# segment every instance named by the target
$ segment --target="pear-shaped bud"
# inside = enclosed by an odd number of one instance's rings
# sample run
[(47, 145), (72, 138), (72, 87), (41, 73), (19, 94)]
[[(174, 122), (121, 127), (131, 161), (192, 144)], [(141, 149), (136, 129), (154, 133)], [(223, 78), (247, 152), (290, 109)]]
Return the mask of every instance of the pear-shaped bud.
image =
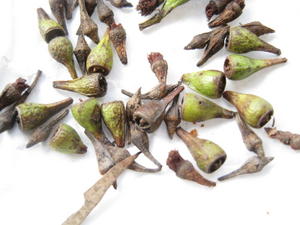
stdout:
[(262, 40), (256, 35), (247, 29), (239, 26), (235, 27), (231, 27), (230, 29), (229, 36), (226, 43), (226, 48), (230, 51), (236, 53), (246, 53), (252, 51), (261, 51), (273, 53), (279, 55), (281, 54), (281, 50), (269, 44)]
[(126, 32), (122, 25), (123, 24), (117, 24), (113, 23), (110, 27), (109, 29), (109, 33), (110, 39), (115, 49), (122, 64), (127, 64), (128, 62), (126, 48)]
[(101, 114), (104, 122), (107, 127), (111, 133), (118, 147), (124, 147), (125, 145), (126, 124), (126, 113), (124, 105), (122, 101), (116, 101), (107, 103), (101, 105)]
[(249, 125), (254, 128), (260, 128), (264, 126), (271, 118), (274, 112), (273, 109), (272, 105), (264, 99), (260, 97), (254, 95), (248, 94), (244, 94), (236, 92), (230, 91), (226, 91), (223, 95), (224, 98), (236, 107), (239, 113), (239, 114), (245, 122)]
[(106, 94), (107, 88), (107, 83), (105, 77), (104, 77), (99, 73), (94, 73), (96, 74), (86, 75), (84, 76), (73, 80), (63, 81), (54, 81), (53, 83), (53, 87), (59, 89), (66, 90), (74, 92), (90, 97), (102, 97)]
[(57, 37), (50, 41), (48, 48), (49, 52), (54, 59), (58, 62), (64, 65), (68, 70), (70, 74), (73, 79), (77, 78), (77, 74), (74, 66), (73, 55), (73, 48), (72, 44), (69, 39), (68, 39), (65, 37)]
[(86, 41), (83, 35), (79, 35), (78, 38), (77, 44), (75, 49), (74, 50), (74, 54), (77, 60), (81, 70), (84, 75), (86, 72), (86, 62), (87, 58), (91, 51), (91, 50)]
[(230, 119), (234, 117), (235, 113), (231, 111), (227, 110), (216, 104), (198, 95), (191, 93), (186, 93), (183, 99), (182, 108), (182, 118), (184, 121), (193, 122), (199, 122), (208, 120), (216, 118), (219, 118)]
[(222, 148), (214, 143), (208, 140), (202, 139), (197, 138), (197, 137), (181, 128), (177, 128), (176, 133), (182, 140), (187, 146), (189, 150), (196, 162), (199, 168), (203, 171), (207, 173), (211, 173), (215, 171), (221, 167), (222, 166), (226, 159), (226, 154)]
[(104, 75), (108, 75), (108, 74), (112, 68), (113, 61), (113, 57), (112, 48), (110, 43), (109, 34), (107, 31), (103, 37), (103, 38), (95, 48), (93, 48), (87, 59), (86, 66), (87, 72), (90, 73), (94, 73), (99, 72), (103, 74)]
[(70, 126), (66, 124), (60, 124), (54, 133), (54, 134), (51, 138), (49, 144), (52, 148), (56, 150), (64, 153), (75, 154), (83, 154), (87, 152), (87, 148), (83, 143), (80, 137), (76, 131), (75, 129), (74, 129)]
[(39, 27), (40, 33), (44, 40), (48, 43), (53, 39), (60, 36), (65, 36), (65, 32), (63, 27), (55, 21), (51, 19), (47, 13), (41, 8), (38, 8), (37, 10)]
[(16, 107), (16, 109), (18, 113), (18, 120), (23, 131), (24, 130), (31, 130), (35, 128), (36, 128), (42, 124), (50, 117), (54, 115), (61, 110), (66, 107), (73, 103), (73, 99), (71, 98), (67, 98), (67, 99), (57, 102), (49, 104), (26, 103), (21, 104)]
[(184, 74), (182, 77), (182, 81), (188, 86), (195, 91), (201, 94), (210, 98), (220, 98), (222, 95), (224, 91), (226, 84), (226, 79), (224, 73), (220, 71), (214, 70), (206, 70), (208, 71), (203, 71), (191, 73)]
[(241, 80), (246, 78), (258, 71), (271, 66), (287, 62), (287, 58), (269, 59), (256, 59), (240, 55), (238, 55), (234, 54), (227, 57), (224, 64), (224, 72), (227, 78), (233, 80)]

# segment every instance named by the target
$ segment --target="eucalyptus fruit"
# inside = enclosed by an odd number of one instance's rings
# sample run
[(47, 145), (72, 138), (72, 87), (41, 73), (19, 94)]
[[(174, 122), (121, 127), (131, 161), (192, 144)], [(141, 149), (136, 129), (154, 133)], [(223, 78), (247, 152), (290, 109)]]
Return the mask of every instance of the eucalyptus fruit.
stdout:
[(111, 25), (115, 23), (114, 17), (114, 13), (113, 12), (103, 1), (104, 0), (97, 0), (97, 10), (98, 16), (100, 21), (106, 24), (110, 27)]
[(240, 26), (247, 29), (256, 35), (259, 36), (271, 33), (273, 33), (276, 31), (264, 25), (258, 21), (253, 21), (255, 22), (248, 23)]
[(177, 95), (174, 99), (171, 106), (165, 115), (164, 119), (167, 129), (168, 134), (171, 140), (173, 137), (176, 131), (177, 126), (181, 123), (180, 107), (178, 103), (179, 97), (179, 95)]
[(233, 1), (234, 0), (210, 0), (205, 10), (208, 21), (209, 20), (211, 19), (213, 15), (217, 15), (223, 12), (223, 11), (228, 4), (229, 3)]
[(139, 88), (135, 94), (127, 101), (126, 108), (126, 112), (127, 120), (129, 121), (133, 121), (133, 115), (136, 110), (141, 106), (141, 88)]
[(157, 78), (160, 83), (166, 83), (168, 70), (168, 64), (166, 60), (164, 60), (163, 56), (161, 53), (157, 52), (153, 52), (148, 55), (148, 60), (151, 66), (152, 71), (153, 71)]
[(76, 47), (73, 52), (78, 62), (80, 68), (83, 74), (87, 73), (86, 72), (86, 62), (87, 58), (91, 51), (91, 50), (86, 41), (83, 35), (82, 34), (78, 36), (78, 39)]
[(53, 14), (58, 22), (64, 29), (66, 34), (68, 34), (68, 32), (66, 24), (65, 16), (67, 13), (69, 17), (70, 12), (68, 12), (69, 9), (68, 4), (68, 0), (49, 0), (50, 7)]
[(115, 49), (122, 64), (127, 64), (128, 62), (126, 48), (126, 32), (123, 27), (122, 24), (116, 24), (114, 23), (110, 26), (109, 31), (109, 37)]
[(286, 145), (289, 145), (292, 149), (296, 150), (300, 150), (300, 136), (299, 134), (295, 134), (287, 131), (282, 131), (278, 130), (275, 128), (265, 128), (265, 130), (269, 137), (280, 141), (281, 142)]
[(136, 6), (137, 11), (140, 11), (140, 14), (143, 16), (149, 15), (159, 6), (165, 1), (163, 0), (139, 0), (137, 7)]

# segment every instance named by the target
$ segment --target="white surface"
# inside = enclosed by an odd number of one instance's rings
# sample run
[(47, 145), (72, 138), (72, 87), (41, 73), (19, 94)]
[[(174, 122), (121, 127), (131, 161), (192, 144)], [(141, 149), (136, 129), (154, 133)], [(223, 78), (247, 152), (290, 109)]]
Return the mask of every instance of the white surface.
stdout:
[[(133, 225), (168, 224), (287, 224), (291, 225), (299, 223), (299, 187), (300, 155), (277, 141), (269, 140), (262, 130), (255, 130), (264, 140), (265, 152), (276, 159), (259, 174), (241, 177), (220, 183), (213, 189), (177, 178), (173, 172), (164, 166), (162, 172), (157, 174), (139, 174), (128, 170), (118, 181), (119, 187), (117, 191), (110, 189), (101, 202), (83, 224), (129, 224)], [(12, 130), (0, 135), (0, 224), (11, 225), (21, 224), (40, 225), (53, 225), (60, 224), (83, 204), (83, 193), (99, 179), (95, 155), (90, 143), (83, 133), (83, 129), (69, 115), (64, 121), (76, 128), (89, 148), (88, 153), (83, 156), (70, 156), (53, 151), (43, 143), (28, 150), (24, 148), (27, 138), (26, 134), (21, 133), (17, 126)], [(140, 33), (137, 24), (145, 20), (133, 9), (114, 9), (116, 20), (122, 22), (128, 34), (128, 47), (129, 65), (123, 66), (115, 55), (113, 69), (108, 77), (109, 93), (100, 102), (119, 99), (126, 100), (120, 93), (120, 89), (136, 90), (141, 85), (145, 92), (157, 83), (156, 79), (150, 70), (146, 55), (153, 51), (161, 52), (169, 64), (169, 83), (175, 83), (183, 73), (206, 69), (222, 69), (224, 58), (229, 53), (224, 50), (217, 54), (201, 68), (197, 68), (196, 64), (203, 51), (186, 51), (182, 48), (197, 34), (208, 31), (204, 10), (207, 0), (193, 0), (175, 10), (159, 24)], [(299, 1), (259, 0), (246, 1), (245, 13), (232, 24), (245, 23), (257, 20), (277, 30), (275, 34), (267, 35), (262, 38), (282, 49), (282, 55), (290, 59), (287, 64), (265, 70), (246, 80), (239, 82), (228, 82), (227, 89), (256, 94), (270, 101), (274, 105), (277, 126), (282, 129), (300, 132), (299, 123), (300, 109), (298, 105), (299, 87), (299, 13), (300, 5)], [(51, 81), (70, 78), (65, 68), (53, 60), (48, 54), (47, 45), (42, 39), (38, 31), (37, 24), (36, 7), (43, 7), (50, 13), (47, 0), (9, 0), (0, 2), (1, 39), (0, 46), (0, 57), (5, 56), (8, 60), (1, 60), (0, 73), (0, 88), (20, 76), (27, 76), (40, 69), (44, 72), (39, 84), (28, 100), (32, 102), (53, 102), (71, 96), (76, 103), (81, 96), (53, 89)], [(205, 127), (189, 124), (181, 125), (188, 129), (197, 128), (200, 136), (214, 141), (224, 148), (228, 155), (226, 163), (217, 172), (205, 176), (213, 180), (238, 167), (252, 155), (245, 148), (234, 120), (214, 120), (205, 123)], [(178, 148), (183, 157), (194, 162), (186, 147), (177, 137), (172, 142), (168, 139), (164, 124), (151, 138), (151, 151), (164, 165), (169, 151)], [(79, 15), (77, 10), (68, 26), (72, 44), (76, 44), (76, 32), (79, 22)], [(264, 58), (276, 57), (267, 53), (252, 53), (248, 56)], [(138, 161), (150, 167), (153, 165), (141, 156)], [(101, 36), (106, 29), (104, 24), (99, 24)], [(226, 107), (231, 108), (223, 99), (217, 101)], [(131, 152), (136, 152), (136, 148), (130, 147)], [(187, 88), (186, 92), (193, 92)], [(131, 1), (136, 5), (137, 1)], [(7, 65), (2, 64), (7, 61)]]

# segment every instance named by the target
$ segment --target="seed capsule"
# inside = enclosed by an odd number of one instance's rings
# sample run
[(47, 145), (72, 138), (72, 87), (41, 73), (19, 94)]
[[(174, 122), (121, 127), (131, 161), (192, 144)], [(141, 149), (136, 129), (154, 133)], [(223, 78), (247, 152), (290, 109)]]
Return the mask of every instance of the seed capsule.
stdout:
[(276, 31), (264, 25), (257, 21), (253, 22), (246, 24), (240, 26), (247, 29), (256, 35), (259, 36), (266, 34), (273, 33)]
[(271, 104), (262, 98), (254, 95), (248, 94), (244, 94), (236, 92), (230, 91), (225, 91), (223, 95), (224, 98), (236, 107), (240, 115), (245, 122), (249, 125), (254, 128), (260, 128), (264, 126), (272, 117), (274, 112)]
[(97, 5), (97, 0), (85, 0), (85, 4), (87, 12), (89, 16), (93, 16), (91, 15), (93, 14), (95, 9)]
[(141, 88), (139, 88), (135, 94), (129, 99), (126, 105), (126, 110), (127, 120), (129, 121), (133, 121), (133, 115), (136, 110), (141, 106)]
[(50, 7), (53, 14), (58, 22), (64, 29), (66, 34), (68, 34), (68, 32), (65, 19), (65, 14), (67, 10), (68, 6), (67, 4), (67, 0), (49, 0)]
[(300, 150), (300, 135), (298, 134), (294, 134), (290, 132), (282, 131), (278, 130), (275, 128), (265, 128), (266, 133), (267, 131), (268, 136), (274, 139), (276, 139), (283, 143), (283, 144), (288, 145), (293, 149), (296, 150)]
[(199, 34), (193, 37), (192, 41), (183, 49), (187, 50), (201, 49), (205, 48), (208, 45), (212, 34), (212, 30), (211, 32), (207, 32), (205, 33)]
[(138, 4), (136, 8), (140, 12), (142, 16), (150, 15), (154, 10), (164, 2), (163, 0), (139, 0)]
[(133, 5), (129, 2), (126, 0), (108, 0), (114, 7), (119, 8), (129, 7), (133, 7)]
[(104, 0), (97, 0), (97, 8), (98, 16), (100, 21), (106, 24), (110, 27), (114, 22), (115, 24), (114, 18), (114, 14), (112, 10), (102, 1)]
[(268, 67), (279, 64), (287, 62), (287, 58), (269, 59), (256, 59), (240, 55), (231, 55), (226, 58), (224, 65), (224, 72), (227, 78), (233, 80), (240, 80), (244, 79), (261, 70)]
[(157, 52), (152, 52), (152, 53), (148, 55), (148, 60), (151, 66), (152, 71), (154, 72), (157, 78), (160, 83), (166, 83), (168, 70), (168, 64), (166, 60), (164, 60), (163, 55)]
[(166, 124), (168, 134), (171, 140), (173, 137), (176, 131), (177, 126), (181, 123), (180, 107), (178, 103), (179, 97), (179, 95), (175, 97), (171, 106), (168, 110), (164, 118), (164, 120)]
[(210, 0), (210, 1), (206, 7), (206, 15), (209, 21), (211, 19), (213, 15), (217, 15), (221, 13), (230, 2), (234, 0)]
[(73, 52), (77, 60), (81, 70), (84, 75), (86, 72), (86, 62), (87, 58), (91, 51), (91, 50), (86, 41), (83, 35), (79, 35), (76, 47)]
[(120, 60), (123, 64), (127, 64), (128, 62), (126, 48), (126, 33), (122, 25), (113, 23), (110, 27), (109, 30), (109, 36), (112, 43), (117, 53)]

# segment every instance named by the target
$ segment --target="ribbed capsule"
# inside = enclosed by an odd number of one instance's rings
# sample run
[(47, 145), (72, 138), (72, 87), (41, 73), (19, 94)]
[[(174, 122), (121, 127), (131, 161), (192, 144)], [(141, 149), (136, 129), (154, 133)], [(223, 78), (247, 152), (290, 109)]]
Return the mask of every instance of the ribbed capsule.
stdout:
[(68, 7), (68, 5), (67, 0), (49, 0), (49, 3), (52, 13), (55, 17), (58, 22), (64, 29), (66, 34), (68, 34), (68, 32), (66, 24), (65, 15), (67, 11)]
[(83, 74), (87, 73), (86, 72), (86, 62), (87, 58), (91, 51), (91, 50), (86, 41), (83, 35), (82, 34), (78, 36), (78, 39), (76, 47), (73, 52), (76, 58), (80, 68)]
[(213, 15), (217, 15), (221, 13), (225, 8), (228, 4), (229, 3), (233, 1), (234, 0), (210, 0), (208, 4), (205, 9), (206, 15), (209, 21), (211, 19)]
[(140, 14), (143, 16), (149, 15), (160, 5), (165, 1), (162, 0), (139, 0), (137, 7), (136, 6), (137, 11), (140, 11)]
[(202, 33), (197, 35), (193, 37), (192, 41), (186, 46), (185, 47), (184, 49), (187, 50), (201, 49), (205, 48), (208, 44), (210, 40), (212, 32), (205, 32), (207, 33)]
[(181, 122), (180, 107), (179, 103), (178, 105), (179, 95), (174, 98), (174, 99), (171, 106), (168, 110), (164, 117), (164, 119), (167, 129), (168, 134), (171, 140), (173, 137), (176, 131), (176, 129)]
[(110, 40), (112, 43), (115, 49), (122, 64), (127, 64), (128, 62), (126, 48), (126, 32), (122, 25), (123, 24), (117, 24), (114, 23), (110, 26), (109, 30), (109, 34)]
[(113, 23), (115, 23), (114, 17), (114, 13), (113, 12), (103, 1), (104, 0), (97, 0), (97, 9), (98, 17), (100, 21), (106, 24), (110, 27)]
[(258, 21), (253, 21), (255, 22), (251, 22), (246, 24), (244, 24), (240, 26), (247, 29), (256, 35), (259, 36), (271, 33), (273, 33), (276, 31), (264, 25)]
[(264, 126), (272, 117), (274, 112), (273, 109), (272, 105), (264, 99), (255, 95), (249, 94), (245, 94), (232, 91), (225, 91), (223, 95), (224, 98), (228, 101), (235, 106), (238, 111), (239, 114), (245, 122), (249, 125), (254, 128), (260, 128)]

